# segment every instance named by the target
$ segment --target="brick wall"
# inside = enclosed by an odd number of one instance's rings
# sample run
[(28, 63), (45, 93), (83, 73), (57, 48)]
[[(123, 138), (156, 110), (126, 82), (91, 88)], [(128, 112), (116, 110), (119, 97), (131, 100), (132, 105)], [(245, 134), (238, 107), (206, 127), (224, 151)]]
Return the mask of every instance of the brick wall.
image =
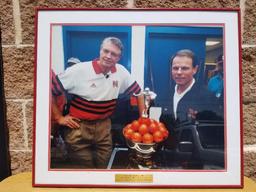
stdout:
[(57, 1), (43, 0), (31, 1), (33, 0), (1, 0), (0, 5), (3, 55), (4, 63), (4, 79), (7, 108), (7, 122), (10, 134), (10, 148), (12, 173), (15, 174), (26, 171), (30, 171), (32, 166), (32, 127), (33, 105), (33, 84), (34, 38), (34, 21), (35, 7), (80, 7), (101, 8), (105, 7), (112, 8), (145, 8), (149, 7), (154, 8), (179, 8), (183, 7), (190, 8), (241, 8), (242, 18), (242, 49), (243, 71), (243, 93), (244, 127), (244, 155), (245, 175), (256, 180), (256, 125), (255, 121), (256, 105), (256, 11), (256, 0), (206, 0), (202, 1), (192, 0), (93, 0), (81, 0), (77, 1), (73, 0), (61, 0)]

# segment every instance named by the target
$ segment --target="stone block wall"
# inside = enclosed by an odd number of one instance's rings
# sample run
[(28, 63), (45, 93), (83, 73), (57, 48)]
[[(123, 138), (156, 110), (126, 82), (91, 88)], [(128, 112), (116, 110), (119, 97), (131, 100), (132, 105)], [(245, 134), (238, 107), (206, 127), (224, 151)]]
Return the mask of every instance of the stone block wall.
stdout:
[(32, 134), (33, 102), (33, 87), (34, 43), (34, 16), (36, 7), (61, 7), (104, 8), (240, 8), (242, 17), (242, 57), (243, 69), (242, 73), (243, 87), (244, 144), (244, 163), (245, 175), (256, 180), (256, 125), (255, 121), (256, 105), (256, 11), (256, 0), (206, 0), (202, 1), (192, 0), (93, 0), (59, 0), (55, 1), (45, 0), (39, 0), (35, 1), (29, 0), (0, 0), (0, 21), (2, 33), (2, 42), (4, 66), (4, 85), (7, 108), (7, 122), (10, 135), (10, 149), (12, 174), (15, 174), (26, 171), (30, 171), (32, 167)]

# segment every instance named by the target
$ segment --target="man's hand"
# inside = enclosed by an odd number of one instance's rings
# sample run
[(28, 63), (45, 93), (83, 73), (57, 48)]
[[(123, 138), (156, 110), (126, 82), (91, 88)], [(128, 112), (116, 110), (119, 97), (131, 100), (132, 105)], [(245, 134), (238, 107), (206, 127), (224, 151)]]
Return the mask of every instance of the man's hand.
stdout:
[(67, 126), (71, 128), (79, 128), (80, 126), (81, 125), (77, 122), (80, 122), (80, 119), (73, 117), (69, 115), (65, 115), (67, 116), (61, 116), (58, 120), (58, 124), (60, 125)]

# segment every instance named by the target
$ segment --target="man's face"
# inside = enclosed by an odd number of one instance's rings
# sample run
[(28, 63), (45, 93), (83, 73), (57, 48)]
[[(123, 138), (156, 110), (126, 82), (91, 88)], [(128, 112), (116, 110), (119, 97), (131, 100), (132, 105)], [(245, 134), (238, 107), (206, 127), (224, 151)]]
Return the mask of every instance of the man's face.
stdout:
[(178, 86), (188, 87), (191, 83), (193, 78), (193, 75), (196, 74), (197, 70), (197, 66), (195, 67), (194, 68), (192, 62), (193, 64), (192, 58), (190, 58), (186, 56), (176, 56), (173, 60), (172, 65), (171, 72), (173, 80), (175, 81)]
[(100, 58), (99, 58), (101, 66), (105, 68), (110, 68), (114, 66), (120, 59), (121, 53), (121, 51), (117, 46), (110, 42), (105, 42), (102, 46), (100, 52)]

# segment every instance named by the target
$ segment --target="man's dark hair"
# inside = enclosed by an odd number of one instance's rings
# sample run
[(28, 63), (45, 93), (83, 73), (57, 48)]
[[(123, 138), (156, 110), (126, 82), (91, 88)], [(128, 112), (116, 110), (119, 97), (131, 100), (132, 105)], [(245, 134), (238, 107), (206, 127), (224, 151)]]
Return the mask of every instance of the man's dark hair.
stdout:
[(173, 55), (170, 60), (170, 65), (172, 65), (173, 59), (178, 56), (182, 57), (184, 56), (192, 59), (192, 63), (193, 67), (197, 66), (198, 64), (197, 60), (195, 56), (194, 52), (188, 49), (183, 49), (181, 50), (180, 50)]

